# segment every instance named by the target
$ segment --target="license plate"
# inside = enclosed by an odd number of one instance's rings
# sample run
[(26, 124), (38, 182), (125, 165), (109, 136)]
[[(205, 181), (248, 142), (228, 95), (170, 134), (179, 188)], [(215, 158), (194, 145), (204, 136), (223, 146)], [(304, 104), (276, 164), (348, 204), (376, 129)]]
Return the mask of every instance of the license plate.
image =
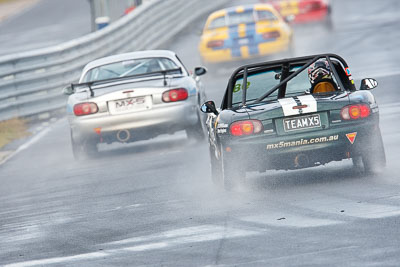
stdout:
[(313, 115), (303, 116), (299, 117), (284, 119), (283, 121), (284, 129), (286, 132), (304, 129), (312, 128), (321, 127), (321, 121), (320, 116), (319, 114), (315, 114)]
[(244, 39), (239, 39), (238, 41), (239, 45), (248, 45), (249, 43), (249, 39), (247, 38), (242, 38)]
[(113, 114), (120, 113), (124, 113), (140, 111), (151, 109), (151, 97), (149, 96), (142, 96), (140, 97), (136, 97), (123, 99), (112, 101), (111, 100), (108, 104), (110, 113)]

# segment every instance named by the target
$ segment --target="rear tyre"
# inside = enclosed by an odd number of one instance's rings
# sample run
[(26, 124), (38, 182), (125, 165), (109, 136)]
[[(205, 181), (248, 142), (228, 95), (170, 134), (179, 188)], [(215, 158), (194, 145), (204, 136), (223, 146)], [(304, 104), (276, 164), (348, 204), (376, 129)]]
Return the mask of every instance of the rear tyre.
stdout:
[(222, 167), (221, 160), (217, 158), (215, 149), (214, 149), (210, 147), (209, 149), (210, 155), (211, 177), (213, 182), (213, 183), (218, 186), (222, 186)]
[(199, 141), (201, 141), (205, 139), (205, 135), (203, 127), (201, 120), (201, 118), (198, 114), (198, 121), (194, 126), (190, 126), (190, 127), (186, 129), (186, 133), (188, 138), (192, 140)]
[(291, 57), (295, 57), (295, 50), (294, 37), (291, 37), (289, 42), (288, 49), (288, 56)]
[(325, 26), (328, 31), (332, 31), (334, 26), (333, 25), (331, 10), (331, 8), (329, 5), (328, 10), (325, 20)]
[(365, 151), (361, 157), (362, 157), (362, 161), (364, 166), (364, 171), (367, 173), (374, 174), (378, 173), (383, 170), (383, 169), (386, 165), (386, 158), (383, 141), (379, 127), (371, 136), (369, 141), (370, 147)]
[(75, 160), (79, 160), (83, 159), (84, 156), (83, 153), (82, 149), (79, 144), (77, 144), (71, 137), (71, 143), (73, 155)]
[(364, 171), (364, 167), (363, 163), (362, 158), (361, 156), (353, 156), (352, 159), (353, 166), (354, 170), (360, 173), (362, 173)]
[(79, 160), (91, 157), (94, 157), (97, 153), (98, 152), (97, 145), (95, 142), (91, 142), (79, 143), (75, 141), (71, 131), (71, 143), (73, 155), (75, 159), (75, 160)]
[(222, 165), (222, 182), (225, 190), (230, 191), (234, 189), (236, 187), (244, 183), (245, 179), (245, 175), (246, 173), (244, 169), (240, 164), (240, 163), (233, 159), (233, 158), (230, 154), (228, 157), (227, 153), (222, 152), (222, 161), (221, 159)]

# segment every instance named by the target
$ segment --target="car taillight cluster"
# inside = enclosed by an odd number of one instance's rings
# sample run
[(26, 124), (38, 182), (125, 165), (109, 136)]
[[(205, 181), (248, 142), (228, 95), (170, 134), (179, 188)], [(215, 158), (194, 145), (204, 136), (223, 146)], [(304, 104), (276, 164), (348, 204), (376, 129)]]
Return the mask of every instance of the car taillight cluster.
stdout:
[(81, 116), (86, 115), (93, 114), (98, 112), (98, 105), (92, 102), (86, 102), (84, 103), (80, 103), (75, 105), (73, 109), (76, 116)]
[(308, 7), (310, 11), (313, 11), (318, 10), (323, 8), (322, 4), (319, 2), (312, 2)]
[(267, 32), (262, 35), (264, 39), (268, 39), (279, 38), (280, 36), (280, 32), (278, 31), (270, 31), (272, 32)]
[(188, 93), (186, 89), (182, 88), (177, 88), (179, 89), (174, 89), (166, 91), (162, 94), (162, 98), (163, 102), (173, 102), (185, 100), (188, 98)]
[(364, 104), (356, 104), (358, 105), (353, 105), (345, 106), (341, 111), (341, 116), (343, 120), (352, 120), (364, 118), (369, 117), (371, 113), (370, 108), (368, 105)]
[(231, 135), (235, 136), (239, 136), (256, 134), (262, 132), (263, 128), (261, 121), (257, 120), (245, 120), (243, 121), (237, 121), (231, 124), (230, 127), (230, 131)]
[(224, 45), (224, 41), (222, 40), (211, 40), (213, 41), (209, 41), (207, 44), (208, 49), (209, 48), (222, 47)]

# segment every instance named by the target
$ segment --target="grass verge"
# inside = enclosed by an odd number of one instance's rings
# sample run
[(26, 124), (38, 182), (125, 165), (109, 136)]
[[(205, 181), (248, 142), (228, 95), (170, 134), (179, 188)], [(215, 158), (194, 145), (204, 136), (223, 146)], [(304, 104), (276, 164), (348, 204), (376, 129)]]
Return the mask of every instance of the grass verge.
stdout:
[(0, 4), (3, 3), (15, 1), (16, 0), (0, 0)]
[(21, 119), (12, 119), (4, 121), (0, 121), (0, 149), (6, 145), (14, 140), (29, 136), (30, 134), (27, 130), (27, 120)]

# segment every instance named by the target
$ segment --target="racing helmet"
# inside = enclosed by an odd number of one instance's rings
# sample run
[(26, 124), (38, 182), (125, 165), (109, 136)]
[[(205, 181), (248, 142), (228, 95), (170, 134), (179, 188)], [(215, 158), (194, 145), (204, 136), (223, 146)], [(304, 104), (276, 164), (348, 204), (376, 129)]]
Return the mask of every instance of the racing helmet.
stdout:
[(332, 79), (331, 70), (328, 61), (324, 60), (319, 60), (310, 65), (308, 69), (308, 76), (311, 84), (315, 84), (318, 80), (327, 79)]

